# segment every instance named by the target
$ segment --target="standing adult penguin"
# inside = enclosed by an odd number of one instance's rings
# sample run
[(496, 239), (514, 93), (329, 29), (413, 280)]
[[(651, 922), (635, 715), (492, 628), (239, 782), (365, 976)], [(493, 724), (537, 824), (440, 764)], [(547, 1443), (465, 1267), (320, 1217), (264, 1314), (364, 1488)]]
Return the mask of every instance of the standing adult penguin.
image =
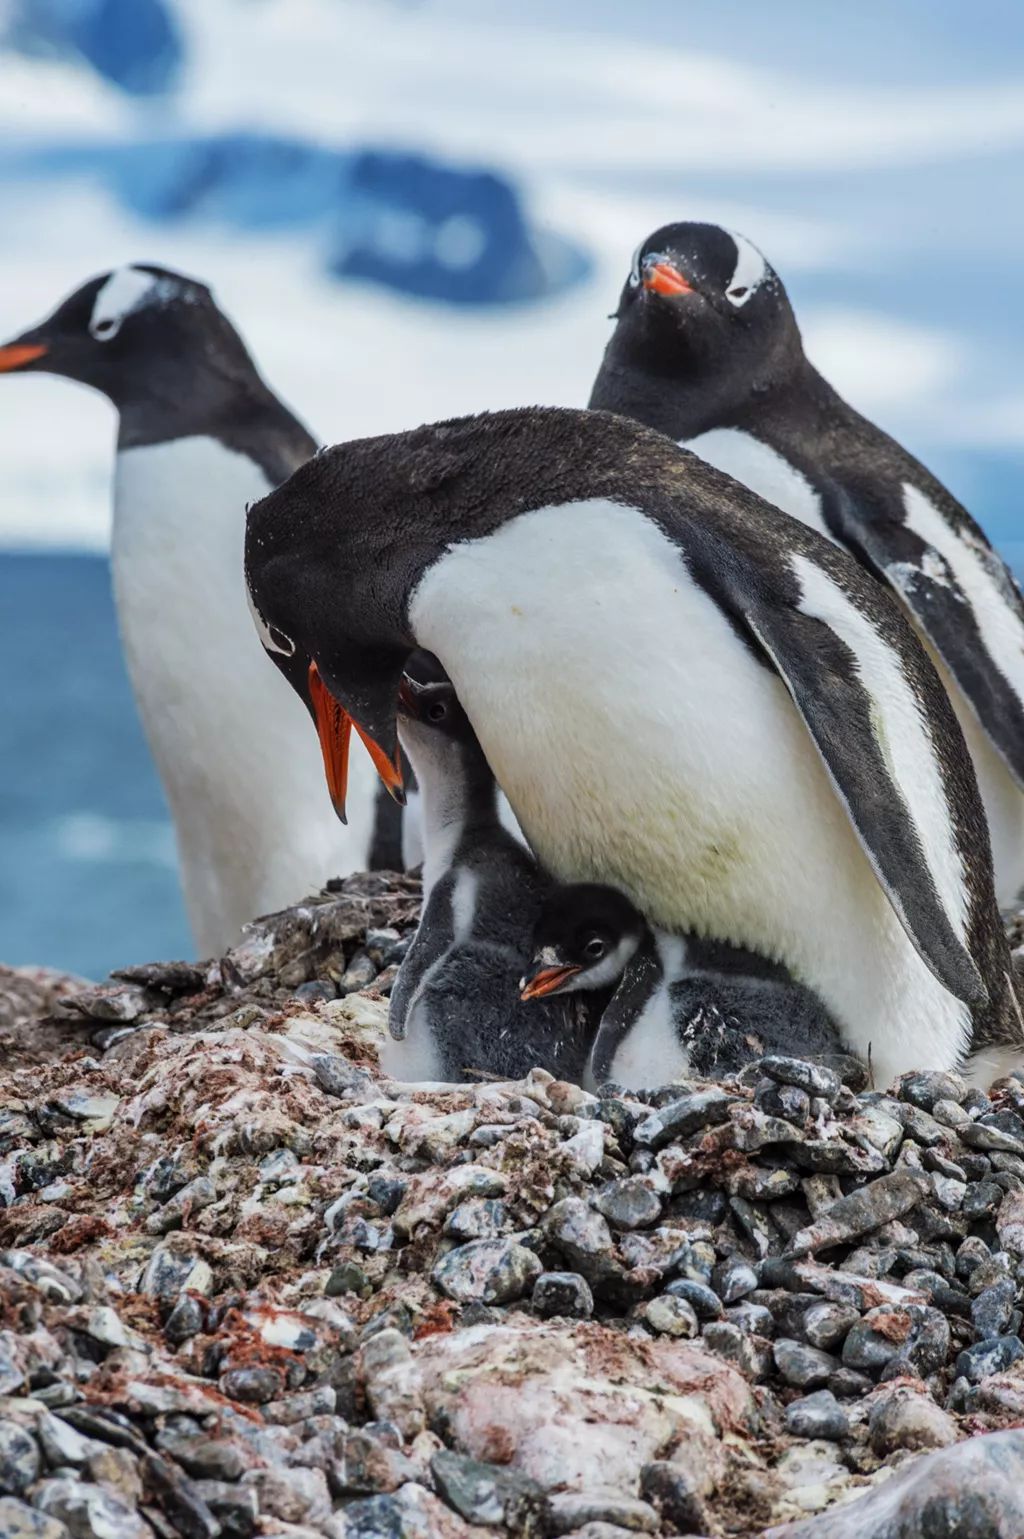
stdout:
[[(187, 912), (200, 955), (221, 954), (248, 920), (297, 900), (335, 874), (401, 862), (401, 813), (379, 789), (368, 764), (357, 768), (348, 829), (341, 827), (324, 792), (319, 758), (299, 701), (267, 661), (253, 633), (243, 576), (244, 509), (307, 460), (317, 448), (312, 437), (262, 380), (239, 335), (203, 284), (162, 268), (140, 265), (121, 268), (82, 285), (43, 323), (0, 349), (0, 372), (47, 371), (91, 386), (109, 397), (119, 413), (111, 558), (121, 639), (141, 719), (174, 816)], [(262, 638), (271, 651), (279, 645), (269, 632)]]
[(747, 239), (714, 225), (682, 222), (656, 230), (638, 249), (620, 299), (615, 326), (591, 395), (590, 406), (622, 413), (659, 430), (742, 482), (779, 508), (843, 545), (900, 599), (940, 670), (971, 752), (991, 831), (998, 899), (1008, 905), (1024, 890), (1024, 603), (1015, 581), (974, 520), (933, 475), (894, 440), (844, 402), (807, 359), (787, 293), (774, 270)]
[(625, 891), (653, 926), (727, 941), (779, 962), (820, 996), (850, 1047), (872, 1061), (879, 1083), (912, 1066), (951, 1067), (972, 1054), (971, 1074), (984, 1083), (1017, 1062), (1024, 1047), (1009, 981), (1009, 957), (994, 899), (987, 829), (963, 738), (934, 670), (897, 608), (847, 554), (658, 434), (606, 413), (528, 407), (341, 445), (318, 456), (248, 514), (247, 575), (259, 626), (287, 649), (292, 678), (305, 666), (332, 762), (344, 764), (351, 725), (358, 727), (387, 783), (397, 788), (396, 698), (405, 658), (418, 645), (439, 658), (535, 854), (559, 881), (602, 881)]

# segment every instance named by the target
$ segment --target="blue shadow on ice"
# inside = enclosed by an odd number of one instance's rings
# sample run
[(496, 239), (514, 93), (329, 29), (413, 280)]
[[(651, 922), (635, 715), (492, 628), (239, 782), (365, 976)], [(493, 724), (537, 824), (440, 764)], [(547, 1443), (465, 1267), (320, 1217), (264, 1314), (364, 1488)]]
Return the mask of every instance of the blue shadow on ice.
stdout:
[(164, 138), (125, 144), (105, 141), (0, 149), (0, 180), (99, 179), (126, 208), (144, 219), (162, 223), (201, 217), (243, 231), (310, 229), (322, 243), (328, 271), (341, 278), (363, 280), (435, 301), (477, 306), (536, 300), (564, 290), (589, 274), (590, 261), (582, 249), (560, 236), (531, 226), (512, 182), (492, 170), (447, 165), (421, 155), (366, 148), (344, 151), (262, 133), (239, 131), (199, 137)]

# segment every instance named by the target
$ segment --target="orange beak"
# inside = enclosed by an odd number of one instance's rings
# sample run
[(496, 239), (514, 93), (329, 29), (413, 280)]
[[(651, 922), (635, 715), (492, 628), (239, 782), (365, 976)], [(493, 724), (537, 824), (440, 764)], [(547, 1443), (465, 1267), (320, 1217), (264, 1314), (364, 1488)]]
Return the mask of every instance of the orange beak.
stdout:
[(0, 373), (14, 371), (43, 356), (49, 351), (45, 345), (13, 343), (5, 346), (0, 346)]
[(695, 292), (693, 286), (686, 281), (674, 266), (664, 261), (658, 261), (644, 271), (643, 278), (643, 287), (664, 296), (669, 296)]
[(523, 1002), (551, 994), (561, 987), (568, 979), (581, 971), (580, 966), (555, 966), (543, 968), (527, 980), (523, 981), (520, 997)]
[(308, 673), (308, 686), (322, 752), (328, 788), (335, 811), (342, 822), (346, 821), (345, 810), (350, 739), (353, 726), (366, 747), (383, 783), (395, 800), (404, 804), (402, 776), (397, 748), (394, 762), (359, 725), (329, 691), (321, 678), (315, 661), (311, 661)]

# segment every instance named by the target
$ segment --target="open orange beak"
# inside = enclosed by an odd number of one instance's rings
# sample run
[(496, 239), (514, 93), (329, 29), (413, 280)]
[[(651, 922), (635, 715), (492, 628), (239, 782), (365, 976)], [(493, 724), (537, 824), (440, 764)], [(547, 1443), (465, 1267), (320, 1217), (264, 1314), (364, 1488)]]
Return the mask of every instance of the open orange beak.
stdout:
[(329, 691), (321, 678), (315, 661), (311, 661), (308, 673), (308, 687), (322, 752), (328, 788), (335, 811), (342, 822), (346, 822), (345, 810), (350, 740), (353, 726), (366, 747), (381, 779), (388, 791), (399, 804), (404, 804), (403, 780), (397, 748), (394, 760), (366, 733)]
[(45, 355), (49, 351), (46, 346), (39, 344), (25, 344), (14, 343), (4, 346), (0, 346), (0, 372), (12, 372)]
[(520, 997), (523, 1002), (551, 994), (556, 991), (570, 978), (582, 970), (578, 965), (544, 967), (530, 977), (522, 980)]
[(685, 280), (675, 267), (665, 261), (658, 261), (643, 271), (643, 287), (664, 296), (669, 296), (695, 292), (693, 286)]

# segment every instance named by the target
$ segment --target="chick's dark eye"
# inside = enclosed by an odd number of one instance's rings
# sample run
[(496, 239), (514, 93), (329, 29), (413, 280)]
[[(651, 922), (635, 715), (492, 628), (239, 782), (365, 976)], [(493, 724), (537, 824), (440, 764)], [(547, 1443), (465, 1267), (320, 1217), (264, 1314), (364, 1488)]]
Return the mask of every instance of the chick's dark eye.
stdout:
[(591, 961), (600, 960), (604, 955), (606, 951), (606, 943), (600, 936), (592, 936), (585, 944), (584, 949), (584, 953), (587, 959)]
[(427, 715), (429, 721), (436, 722), (440, 722), (446, 719), (448, 713), (446, 704), (441, 701), (434, 701), (428, 708)]

